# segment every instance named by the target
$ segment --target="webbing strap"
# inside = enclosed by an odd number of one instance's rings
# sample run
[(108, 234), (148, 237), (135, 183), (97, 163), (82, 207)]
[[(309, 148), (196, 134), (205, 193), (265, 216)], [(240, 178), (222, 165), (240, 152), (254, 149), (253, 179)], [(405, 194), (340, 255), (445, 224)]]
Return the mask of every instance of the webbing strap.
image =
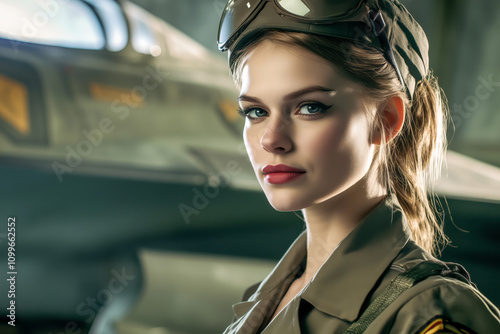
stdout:
[(350, 326), (343, 334), (362, 334), (374, 320), (393, 302), (404, 292), (420, 281), (430, 276), (439, 274), (445, 271), (449, 271), (449, 268), (442, 264), (424, 261), (406, 272), (400, 274), (394, 278), (391, 282), (383, 291), (368, 307), (358, 320), (352, 324)]

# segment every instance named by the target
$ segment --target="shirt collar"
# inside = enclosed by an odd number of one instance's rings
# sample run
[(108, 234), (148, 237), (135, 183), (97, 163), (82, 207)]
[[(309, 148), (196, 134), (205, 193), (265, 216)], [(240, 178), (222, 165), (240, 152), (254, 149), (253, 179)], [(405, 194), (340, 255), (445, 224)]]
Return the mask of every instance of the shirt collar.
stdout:
[(362, 306), (379, 279), (390, 265), (409, 239), (407, 224), (399, 207), (395, 206), (390, 199), (386, 199), (367, 215), (355, 229), (347, 236), (330, 256), (303, 292), (302, 298), (309, 302), (316, 308), (323, 312), (351, 322), (359, 317)]
[[(388, 197), (369, 213), (351, 233), (346, 237), (329, 257), (317, 273), (303, 291), (301, 297), (306, 300), (319, 310), (331, 315), (351, 322), (358, 318), (363, 303), (382, 275), (390, 265), (409, 239), (408, 227), (400, 208), (392, 203)], [(257, 292), (251, 299), (259, 299), (298, 272), (300, 266), (306, 255), (307, 236), (305, 232), (298, 237), (272, 272), (261, 284)]]
[(262, 281), (257, 290), (249, 299), (250, 302), (264, 298), (273, 298), (267, 295), (271, 292), (276, 293), (276, 288), (282, 288), (278, 287), (289, 281), (292, 281), (299, 271), (306, 256), (307, 250), (307, 236), (305, 230), (294, 242), (269, 275)]

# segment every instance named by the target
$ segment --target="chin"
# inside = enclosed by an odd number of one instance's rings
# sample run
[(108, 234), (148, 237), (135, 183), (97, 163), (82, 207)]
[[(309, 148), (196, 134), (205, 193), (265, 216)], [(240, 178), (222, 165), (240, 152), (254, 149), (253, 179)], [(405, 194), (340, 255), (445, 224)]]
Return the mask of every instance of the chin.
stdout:
[(289, 212), (301, 210), (311, 205), (310, 199), (310, 194), (302, 188), (298, 188), (290, 187), (285, 185), (281, 186), (271, 185), (260, 179), (260, 184), (263, 191), (269, 203), (276, 211), (285, 212)]
[(266, 194), (267, 199), (270, 204), (276, 211), (283, 212), (288, 212), (297, 211), (302, 209), (306, 206), (302, 203), (298, 203), (297, 201), (293, 201), (293, 197), (292, 199), (291, 196), (286, 196), (286, 198), (279, 198), (279, 196), (277, 196), (271, 197)]
[(301, 210), (301, 208), (296, 207), (282, 206), (284, 207), (278, 206), (276, 206), (271, 203), (271, 205), (276, 211), (281, 212), (292, 212)]

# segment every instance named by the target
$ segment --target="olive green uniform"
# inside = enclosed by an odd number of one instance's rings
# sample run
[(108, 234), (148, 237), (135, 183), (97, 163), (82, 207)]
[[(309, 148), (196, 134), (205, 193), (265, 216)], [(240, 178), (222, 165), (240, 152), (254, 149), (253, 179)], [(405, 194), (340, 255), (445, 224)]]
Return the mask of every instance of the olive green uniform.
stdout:
[[(325, 334), (342, 333), (361, 316), (368, 306), (389, 284), (399, 274), (426, 260), (439, 261), (419, 247), (410, 239), (407, 224), (401, 212), (387, 199), (371, 212), (341, 243), (302, 291), (270, 322), (271, 316), (291, 283), (302, 272), (306, 255), (306, 233), (301, 234), (274, 269), (264, 281), (248, 290), (243, 302), (233, 305), (235, 315), (234, 322), (226, 329), (225, 334), (260, 333), (264, 334), (303, 333)], [(431, 276), (405, 291), (393, 302), (368, 326), (365, 333), (500, 333), (500, 311), (472, 285), (450, 277)], [(437, 331), (445, 322), (452, 322), (452, 330)]]

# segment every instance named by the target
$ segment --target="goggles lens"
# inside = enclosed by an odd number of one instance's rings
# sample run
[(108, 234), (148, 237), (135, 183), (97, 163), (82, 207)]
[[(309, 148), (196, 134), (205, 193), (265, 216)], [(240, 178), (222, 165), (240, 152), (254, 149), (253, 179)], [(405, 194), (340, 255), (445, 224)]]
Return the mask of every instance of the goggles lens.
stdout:
[(218, 43), (219, 49), (223, 51), (227, 49), (226, 44), (236, 32), (238, 32), (257, 9), (262, 0), (229, 0), (223, 12), (219, 26), (218, 39)]
[(275, 0), (275, 2), (282, 10), (299, 17), (308, 18), (314, 21), (337, 19), (347, 17), (358, 9), (363, 2), (367, 0), (325, 0), (321, 1), (305, 0)]

